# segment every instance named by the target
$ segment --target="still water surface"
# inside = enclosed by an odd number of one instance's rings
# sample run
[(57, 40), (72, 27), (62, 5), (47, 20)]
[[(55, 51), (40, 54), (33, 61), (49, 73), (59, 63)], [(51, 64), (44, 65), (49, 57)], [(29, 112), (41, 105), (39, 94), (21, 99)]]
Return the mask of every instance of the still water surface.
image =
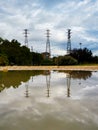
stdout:
[(9, 72), (0, 72), (0, 130), (98, 130), (98, 72), (74, 71), (13, 71)]

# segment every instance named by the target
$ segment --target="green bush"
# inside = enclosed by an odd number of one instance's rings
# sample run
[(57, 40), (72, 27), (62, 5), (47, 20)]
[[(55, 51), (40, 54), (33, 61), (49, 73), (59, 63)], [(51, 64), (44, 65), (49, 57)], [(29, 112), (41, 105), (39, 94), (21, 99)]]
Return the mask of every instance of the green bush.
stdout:
[(58, 57), (58, 65), (74, 65), (78, 64), (78, 61), (72, 57), (70, 56), (62, 56)]
[(46, 59), (42, 61), (41, 65), (48, 65), (46, 66), (50, 65), (54, 65), (53, 61), (50, 59)]

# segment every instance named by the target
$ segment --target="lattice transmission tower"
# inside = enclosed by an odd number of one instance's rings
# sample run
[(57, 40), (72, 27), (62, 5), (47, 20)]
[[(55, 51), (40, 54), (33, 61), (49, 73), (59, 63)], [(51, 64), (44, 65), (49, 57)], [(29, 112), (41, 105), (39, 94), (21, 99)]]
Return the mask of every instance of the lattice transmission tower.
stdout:
[(24, 36), (25, 38), (24, 43), (27, 48), (28, 46), (28, 29), (24, 29)]
[(51, 55), (50, 44), (50, 30), (49, 29), (45, 30), (47, 31), (46, 35), (47, 39), (46, 44), (46, 58), (48, 58), (49, 59)]
[(67, 31), (68, 35), (67, 47), (67, 54), (70, 54), (71, 52), (71, 29), (68, 29), (68, 33)]
[(31, 46), (31, 52), (33, 52), (33, 46)]

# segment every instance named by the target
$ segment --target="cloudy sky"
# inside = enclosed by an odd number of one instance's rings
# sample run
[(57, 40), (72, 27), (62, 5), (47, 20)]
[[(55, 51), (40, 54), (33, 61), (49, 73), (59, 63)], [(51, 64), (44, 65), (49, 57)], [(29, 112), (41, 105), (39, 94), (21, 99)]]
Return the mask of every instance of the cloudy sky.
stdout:
[(23, 45), (24, 45), (24, 29), (28, 29), (29, 47), (33, 46), (34, 51), (39, 52), (44, 52), (46, 47), (46, 30), (48, 29), (52, 30), (50, 31), (51, 35), (50, 39), (51, 47), (51, 51), (52, 55), (61, 55), (66, 54), (67, 38), (67, 29), (69, 29), (70, 28), (72, 32), (71, 37), (72, 48), (80, 48), (79, 43), (82, 43), (82, 47), (86, 47), (92, 50), (92, 51), (94, 55), (98, 55), (98, 0), (0, 0), (0, 37), (4, 38), (9, 40), (16, 39)]

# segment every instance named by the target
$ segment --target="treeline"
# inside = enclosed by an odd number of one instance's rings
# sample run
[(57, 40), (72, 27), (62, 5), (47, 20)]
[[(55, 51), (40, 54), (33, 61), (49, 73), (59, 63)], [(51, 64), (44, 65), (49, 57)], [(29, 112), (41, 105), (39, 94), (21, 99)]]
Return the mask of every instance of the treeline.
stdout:
[(11, 42), (7, 40), (2, 40), (1, 38), (0, 45), (0, 65), (27, 65), (31, 64), (32, 57), (30, 52), (29, 48), (28, 48), (24, 46), (20, 46), (20, 43), (16, 40), (12, 40)]
[(91, 50), (86, 49), (88, 48), (78, 49), (74, 49), (72, 50), (70, 55), (69, 55), (54, 57), (50, 59), (45, 59), (43, 55), (43, 54), (38, 53), (34, 52), (30, 52), (30, 49), (25, 46), (21, 46), (21, 45), (17, 40), (13, 40), (11, 41), (5, 40), (1, 38), (0, 39), (0, 64), (1, 66), (10, 65), (74, 65), (79, 64), (94, 63), (98, 63), (98, 56), (93, 56)]
[(68, 55), (62, 56), (58, 56), (60, 57), (55, 58), (56, 62), (56, 64), (61, 65), (73, 65), (88, 64), (98, 64), (98, 56), (93, 56), (92, 51), (86, 48), (80, 49), (82, 48), (78, 49), (74, 49), (70, 51), (72, 52)]
[(80, 49), (82, 48), (78, 49), (74, 49), (72, 50), (70, 55), (77, 60), (78, 64), (85, 64), (92, 63), (90, 64), (94, 63), (98, 63), (98, 56), (93, 56), (93, 55), (92, 51), (86, 48)]

